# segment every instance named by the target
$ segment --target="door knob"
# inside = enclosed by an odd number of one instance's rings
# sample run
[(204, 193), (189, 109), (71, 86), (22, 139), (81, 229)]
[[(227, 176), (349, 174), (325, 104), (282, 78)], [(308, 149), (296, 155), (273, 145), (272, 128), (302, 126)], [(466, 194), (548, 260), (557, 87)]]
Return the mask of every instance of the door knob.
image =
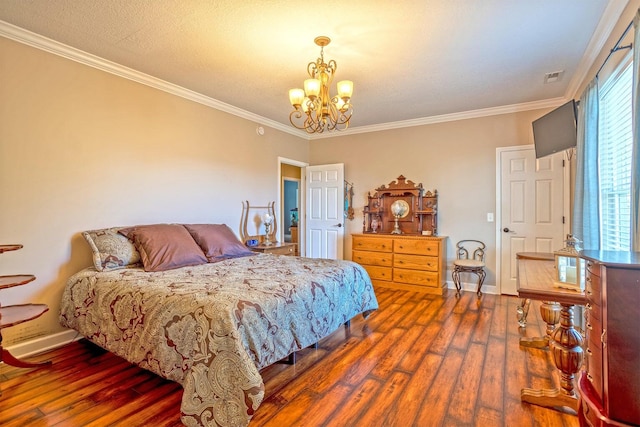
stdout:
[(511, 230), (507, 227), (506, 226), (503, 230), (503, 232), (508, 233), (515, 233), (515, 231)]
[(342, 228), (342, 223), (337, 223), (339, 224), (337, 224), (333, 225), (340, 228), (341, 226)]

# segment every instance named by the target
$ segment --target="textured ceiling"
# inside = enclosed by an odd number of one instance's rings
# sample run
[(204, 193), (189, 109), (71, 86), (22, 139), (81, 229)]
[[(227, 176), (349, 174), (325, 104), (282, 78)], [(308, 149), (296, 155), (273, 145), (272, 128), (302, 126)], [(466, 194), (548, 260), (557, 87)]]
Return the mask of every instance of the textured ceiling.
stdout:
[[(270, 0), (0, 0), (0, 20), (192, 91), (274, 122), (288, 124), (288, 89), (301, 86), (306, 74), (306, 64), (319, 56), (319, 49), (312, 40), (319, 35), (328, 35), (333, 41), (325, 49), (325, 59), (336, 59), (338, 66), (336, 80), (349, 79), (354, 81), (352, 127), (362, 129), (408, 121), (420, 122), (433, 117), (508, 106), (532, 107), (560, 101), (571, 96), (593, 60), (587, 48), (598, 38), (616, 21), (627, 0), (545, 0), (527, 1), (505, 0), (407, 0), (401, 1), (363, 0), (308, 2)], [(560, 82), (544, 84), (545, 72), (564, 71)]]

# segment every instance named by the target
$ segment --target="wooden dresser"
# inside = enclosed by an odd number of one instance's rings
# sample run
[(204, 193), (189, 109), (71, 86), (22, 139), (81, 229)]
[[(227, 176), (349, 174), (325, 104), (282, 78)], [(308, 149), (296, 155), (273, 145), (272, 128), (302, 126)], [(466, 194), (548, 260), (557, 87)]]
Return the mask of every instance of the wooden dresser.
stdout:
[(584, 368), (578, 386), (581, 396), (581, 406), (579, 410), (579, 417), (581, 426), (623, 426), (640, 425), (640, 252), (612, 252), (582, 251), (581, 255), (587, 261), (586, 292), (588, 303), (585, 310), (586, 338), (585, 343), (586, 351)]
[(362, 265), (368, 272), (374, 285), (395, 288), (438, 294), (443, 294), (446, 290), (446, 236), (431, 237), (416, 235), (366, 234), (353, 234), (352, 239), (352, 260)]

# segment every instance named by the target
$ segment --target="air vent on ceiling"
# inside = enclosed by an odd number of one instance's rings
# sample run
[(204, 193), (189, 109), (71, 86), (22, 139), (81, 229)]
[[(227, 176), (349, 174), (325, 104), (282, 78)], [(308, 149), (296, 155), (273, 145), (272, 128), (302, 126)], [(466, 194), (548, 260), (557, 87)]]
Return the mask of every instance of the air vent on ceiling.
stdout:
[(560, 71), (550, 72), (545, 74), (544, 78), (544, 82), (545, 84), (558, 82), (561, 81), (562, 77), (564, 73), (564, 69)]

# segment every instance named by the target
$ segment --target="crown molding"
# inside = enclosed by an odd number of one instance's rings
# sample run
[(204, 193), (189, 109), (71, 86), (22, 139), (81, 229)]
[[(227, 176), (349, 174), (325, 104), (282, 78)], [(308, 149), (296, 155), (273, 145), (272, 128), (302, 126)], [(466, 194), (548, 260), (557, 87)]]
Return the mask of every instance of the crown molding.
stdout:
[(575, 72), (567, 87), (565, 97), (568, 99), (579, 97), (578, 90), (583, 84), (588, 77), (588, 73), (593, 67), (605, 44), (610, 37), (616, 25), (621, 18), (622, 14), (630, 0), (610, 0), (607, 5), (593, 35)]
[(472, 110), (461, 112), (427, 117), (408, 120), (352, 128), (342, 131), (338, 134), (327, 135), (323, 134), (313, 136), (309, 139), (320, 139), (332, 137), (397, 129), (401, 128), (421, 126), (446, 122), (485, 117), (497, 115), (514, 113), (538, 109), (553, 108), (561, 105), (568, 101), (570, 98), (559, 97), (545, 100), (503, 106)]
[[(0, 35), (7, 38), (97, 69), (183, 98), (286, 133), (307, 140), (321, 139), (404, 128), (511, 113), (559, 106), (570, 98), (556, 98), (526, 103), (480, 109), (461, 112), (366, 126), (353, 127), (343, 131), (319, 134), (310, 134), (281, 123), (233, 106), (215, 99), (102, 58), (80, 50), (0, 20)], [(625, 2), (625, 0), (613, 0), (614, 3)]]
[(263, 125), (300, 137), (306, 136), (296, 129), (275, 121), (239, 108), (196, 92), (135, 70), (80, 50), (0, 20), (0, 36), (4, 37), (65, 58), (97, 69), (183, 98), (242, 118)]

